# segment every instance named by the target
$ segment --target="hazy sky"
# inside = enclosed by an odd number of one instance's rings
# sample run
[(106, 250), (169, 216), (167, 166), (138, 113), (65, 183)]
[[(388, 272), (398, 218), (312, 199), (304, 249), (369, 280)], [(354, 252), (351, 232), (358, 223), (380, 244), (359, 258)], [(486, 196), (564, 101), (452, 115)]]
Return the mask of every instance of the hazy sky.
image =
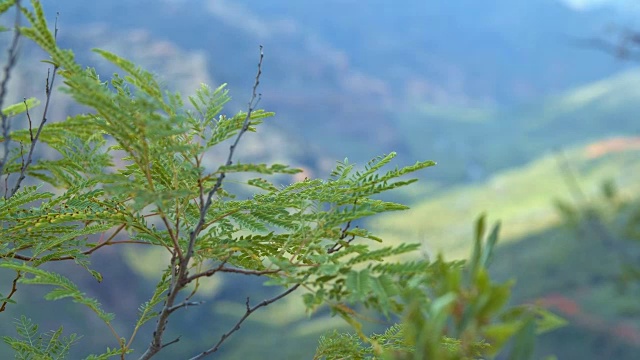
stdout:
[(565, 3), (571, 7), (578, 10), (586, 10), (603, 6), (614, 8), (620, 10), (627, 11), (631, 10), (636, 11), (640, 10), (640, 1), (634, 0), (559, 0)]

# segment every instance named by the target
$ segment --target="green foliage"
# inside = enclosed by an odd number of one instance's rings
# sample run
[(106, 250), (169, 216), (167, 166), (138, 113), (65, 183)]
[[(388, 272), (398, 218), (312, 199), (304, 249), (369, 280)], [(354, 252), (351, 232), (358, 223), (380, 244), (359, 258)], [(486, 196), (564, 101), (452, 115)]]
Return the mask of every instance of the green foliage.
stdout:
[(30, 98), (23, 101), (24, 102), (17, 103), (6, 107), (2, 109), (2, 113), (9, 117), (15, 116), (27, 111), (39, 105), (39, 100), (35, 98)]
[[(620, 288), (624, 289), (631, 285), (640, 281), (640, 269), (637, 265), (637, 261), (633, 255), (638, 249), (636, 242), (640, 239), (640, 205), (637, 200), (631, 201), (622, 194), (613, 180), (609, 179), (603, 181), (596, 196), (588, 198), (580, 198), (581, 201), (555, 200), (556, 208), (562, 217), (564, 224), (573, 232), (582, 237), (584, 233), (600, 242), (613, 256), (613, 261), (608, 266), (618, 273), (618, 284)], [(578, 193), (582, 193), (581, 189), (572, 189)]]
[(32, 277), (22, 276), (19, 281), (26, 284), (50, 285), (55, 287), (52, 291), (45, 295), (45, 300), (57, 300), (65, 298), (71, 298), (75, 302), (85, 305), (100, 317), (108, 326), (115, 315), (106, 313), (101, 309), (97, 300), (88, 297), (78, 289), (76, 285), (68, 279), (58, 274), (50, 272), (24, 264), (12, 262), (3, 262), (0, 267), (14, 270), (18, 273), (23, 274), (29, 274), (33, 275)]
[[(266, 277), (268, 284), (284, 287), (283, 293), (252, 306), (247, 298), (245, 315), (215, 344), (194, 357), (200, 358), (217, 351), (251, 313), (303, 288), (303, 301), (310, 313), (325, 304), (355, 329), (356, 336), (335, 334), (322, 340), (317, 356), (330, 358), (337, 353), (356, 358), (400, 354), (417, 358), (469, 358), (496, 353), (508, 339), (518, 335), (514, 351), (528, 352), (534, 330), (552, 328), (555, 324), (540, 321), (540, 310), (524, 309), (503, 310), (509, 297), (510, 283), (494, 284), (485, 272), (499, 233), (496, 226), (484, 243), (484, 218), (478, 222), (474, 252), (469, 263), (416, 259), (419, 244), (379, 245), (383, 239), (357, 223), (373, 215), (407, 209), (405, 205), (379, 199), (374, 196), (416, 182), (405, 176), (436, 164), (428, 160), (384, 171), (396, 153), (376, 157), (360, 169), (346, 160), (339, 162), (327, 179), (310, 179), (288, 184), (257, 178), (245, 179), (249, 174), (288, 175), (300, 172), (285, 165), (242, 163), (232, 159), (240, 138), (274, 114), (254, 109), (262, 56), (248, 111), (229, 116), (220, 113), (229, 98), (223, 85), (214, 90), (202, 85), (189, 100), (192, 109), (184, 106), (181, 96), (164, 90), (153, 74), (104, 49), (94, 51), (121, 70), (104, 82), (94, 69), (78, 66), (71, 51), (57, 47), (55, 34), (50, 31), (39, 1), (33, 1), (31, 10), (20, 8), (31, 26), (20, 32), (47, 52), (53, 67), (51, 83), (56, 74), (64, 79), (64, 91), (89, 112), (46, 124), (46, 107), (36, 137), (32, 128), (15, 130), (3, 141), (12, 142), (14, 153), (3, 166), (5, 180), (15, 180), (15, 192), (6, 192), (0, 202), (0, 269), (16, 274), (11, 290), (1, 298), (3, 311), (21, 285), (53, 285), (45, 300), (70, 299), (91, 309), (113, 336), (111, 348), (89, 359), (103, 359), (132, 352), (132, 344), (144, 324), (154, 320), (156, 326), (140, 359), (149, 359), (174, 342), (164, 339), (169, 317), (186, 307), (197, 305), (198, 287), (188, 287), (203, 278), (228, 273)], [(112, 325), (114, 315), (104, 311), (97, 300), (85, 293), (69, 279), (40, 265), (56, 261), (74, 260), (100, 282), (103, 276), (91, 268), (87, 257), (108, 246), (133, 244), (165, 249), (170, 259), (149, 300), (140, 306), (137, 321), (126, 339)], [(51, 334), (49, 343), (33, 342), (38, 327), (23, 319), (19, 333), (23, 340), (4, 338), (13, 348), (36, 357), (44, 350), (56, 355), (76, 341), (60, 339), (61, 329)], [(404, 313), (405, 321), (380, 335), (366, 336), (359, 320), (360, 306), (383, 314), (388, 320)], [(22, 161), (22, 147), (34, 148), (37, 143), (55, 153), (55, 160)], [(230, 143), (227, 162), (211, 167), (210, 154)], [(19, 188), (25, 175), (45, 185)], [(238, 200), (237, 192), (257, 190), (255, 195)], [(226, 177), (232, 177), (242, 188), (227, 187)], [(22, 106), (7, 111), (18, 116)]]
[[(368, 337), (360, 332), (355, 335), (334, 333), (321, 339), (316, 354), (317, 359), (364, 359), (369, 358), (392, 359), (480, 359), (495, 356), (512, 339), (513, 343), (510, 359), (531, 359), (535, 335), (555, 329), (565, 324), (563, 320), (549, 312), (531, 305), (507, 308), (512, 282), (494, 284), (488, 275), (487, 268), (499, 233), (499, 224), (495, 225), (485, 240), (485, 216), (477, 220), (475, 244), (470, 260), (464, 263), (459, 262), (447, 263), (440, 256), (434, 263), (425, 261), (423, 267), (413, 267), (414, 271), (406, 283), (402, 282), (405, 275), (393, 280), (389, 284), (399, 284), (397, 295), (404, 311), (404, 321), (388, 329), (386, 337), (374, 336)], [(359, 289), (371, 282), (371, 276), (358, 276), (350, 288)], [(349, 316), (343, 311), (342, 316)]]
[[(363, 346), (361, 339), (356, 335), (334, 331), (330, 334), (320, 338), (317, 351), (313, 359), (324, 359), (331, 360), (348, 358), (357, 360), (364, 359), (369, 359), (375, 356), (376, 350), (373, 346)], [(370, 341), (386, 351), (391, 353), (400, 354), (408, 354), (413, 352), (413, 348), (406, 344), (404, 331), (402, 325), (393, 325), (381, 334), (374, 334), (370, 337)]]
[(32, 323), (30, 319), (22, 315), (20, 319), (15, 321), (16, 328), (19, 338), (14, 338), (7, 336), (3, 336), (3, 341), (9, 345), (15, 352), (15, 359), (25, 360), (30, 359), (47, 360), (62, 359), (66, 357), (71, 346), (78, 341), (77, 335), (73, 334), (68, 337), (62, 336), (63, 328), (61, 327), (55, 331), (43, 333), (38, 333), (38, 325)]

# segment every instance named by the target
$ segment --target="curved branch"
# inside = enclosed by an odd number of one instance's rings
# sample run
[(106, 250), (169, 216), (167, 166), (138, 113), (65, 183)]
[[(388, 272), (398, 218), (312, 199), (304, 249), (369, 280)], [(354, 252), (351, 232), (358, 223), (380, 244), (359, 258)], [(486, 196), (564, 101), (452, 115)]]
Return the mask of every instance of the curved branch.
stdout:
[(0, 307), (0, 312), (4, 312), (6, 310), (6, 306), (10, 301), (12, 297), (17, 291), (17, 283), (20, 278), (21, 278), (22, 275), (18, 270), (16, 276), (13, 280), (12, 283), (12, 287), (10, 293), (3, 299), (2, 304)]
[(222, 335), (220, 340), (213, 347), (188, 360), (196, 360), (204, 358), (206, 356), (218, 351), (222, 344), (235, 332), (239, 330), (241, 325), (251, 314), (257, 310), (262, 307), (266, 307), (272, 303), (281, 299), (295, 291), (295, 290), (302, 285), (299, 283), (277, 296), (270, 299), (264, 300), (251, 308), (249, 302), (250, 300), (247, 296), (246, 305), (246, 312), (230, 330)]

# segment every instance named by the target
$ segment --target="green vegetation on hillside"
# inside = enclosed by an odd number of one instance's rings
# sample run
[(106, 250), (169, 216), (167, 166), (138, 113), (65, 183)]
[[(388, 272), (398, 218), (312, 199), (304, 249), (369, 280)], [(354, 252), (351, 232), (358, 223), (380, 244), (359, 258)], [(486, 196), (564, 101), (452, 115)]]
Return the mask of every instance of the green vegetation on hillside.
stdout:
[(482, 180), (500, 171), (522, 167), (556, 150), (568, 149), (614, 136), (637, 135), (640, 130), (636, 114), (640, 113), (640, 71), (635, 70), (622, 73), (603, 80), (574, 89), (563, 94), (520, 106), (504, 108), (473, 108), (437, 106), (419, 103), (413, 108), (397, 115), (396, 123), (403, 140), (407, 147), (409, 157), (419, 154), (430, 154), (441, 166), (428, 177), (444, 186)]
[[(302, 172), (287, 165), (243, 162), (235, 151), (246, 133), (255, 131), (273, 114), (257, 108), (264, 55), (261, 46), (256, 75), (246, 110), (229, 116), (222, 113), (230, 98), (224, 84), (214, 89), (203, 84), (184, 101), (180, 93), (167, 91), (153, 73), (114, 53), (97, 48), (94, 52), (118, 70), (105, 80), (96, 69), (79, 65), (72, 50), (59, 47), (57, 21), (51, 30), (40, 2), (32, 0), (29, 8), (18, 0), (0, 2), (0, 13), (14, 9), (13, 36), (4, 75), (0, 82), (0, 119), (2, 151), (0, 174), (5, 184), (0, 201), (0, 316), (10, 316), (8, 309), (22, 311), (13, 323), (15, 334), (1, 336), (7, 351), (22, 359), (56, 359), (85, 357), (89, 360), (132, 357), (144, 360), (166, 355), (202, 359), (220, 351), (251, 317), (255, 323), (274, 330), (296, 322), (279, 316), (292, 313), (290, 307), (271, 307), (297, 291), (307, 314), (326, 309), (349, 325), (353, 334), (332, 333), (319, 339), (315, 359), (481, 359), (507, 351), (513, 359), (529, 359), (536, 335), (561, 327), (563, 321), (539, 306), (509, 304), (512, 282), (494, 282), (487, 269), (497, 245), (500, 224), (489, 227), (483, 215), (476, 221), (471, 256), (466, 262), (415, 256), (421, 244), (406, 242), (389, 244), (362, 225), (364, 219), (409, 208), (401, 203), (379, 199), (379, 195), (417, 182), (407, 176), (436, 164), (431, 161), (418, 161), (410, 165), (387, 169), (397, 153), (378, 156), (359, 167), (345, 160), (337, 163), (326, 179), (304, 177), (288, 183), (275, 182), (273, 174), (285, 178)], [(36, 44), (48, 55), (43, 109), (35, 115), (36, 100), (5, 106), (4, 90), (14, 67), (20, 36)], [(53, 122), (48, 111), (58, 77), (64, 84), (62, 90), (85, 111)], [(127, 257), (162, 263), (158, 267), (136, 266), (142, 277), (131, 277), (131, 268), (118, 266), (105, 257), (113, 248), (125, 251), (130, 248), (158, 249), (160, 253), (134, 251)], [(69, 311), (44, 313), (45, 320), (56, 325), (43, 328), (30, 317), (43, 315), (42, 307), (22, 290), (33, 287), (46, 290), (43, 300), (74, 305)], [(220, 291), (221, 283), (206, 281), (223, 276), (244, 298), (234, 306), (213, 297)], [(362, 324), (367, 319), (385, 319), (386, 332), (372, 335)], [(195, 320), (194, 328), (174, 327), (174, 319)], [(33, 156), (36, 146), (54, 154), (50, 159)], [(127, 317), (117, 319), (113, 303), (120, 303)], [(65, 330), (65, 325), (77, 326), (84, 321), (80, 335)], [(253, 279), (272, 290), (255, 293)], [(269, 306), (276, 311), (271, 316), (253, 317)], [(102, 332), (101, 340), (88, 342), (82, 337)], [(11, 127), (18, 117), (28, 125), (22, 128)], [(100, 272), (93, 264), (102, 261), (108, 266)], [(31, 187), (23, 182), (27, 177), (39, 185)], [(120, 292), (104, 287), (110, 281)], [(212, 299), (214, 308), (200, 306)], [(182, 340), (182, 330), (193, 336)]]
[[(640, 222), (640, 142), (637, 115), (640, 110), (640, 71), (629, 71), (543, 101), (508, 110), (472, 108), (467, 109), (426, 106), (418, 107), (414, 117), (409, 113), (400, 119), (413, 153), (435, 153), (440, 173), (432, 174), (437, 185), (403, 194), (409, 199), (416, 194), (420, 196), (409, 213), (387, 216), (372, 223), (385, 237), (398, 241), (414, 239), (422, 242), (431, 256), (441, 250), (450, 255), (464, 257), (469, 246), (464, 240), (472, 230), (458, 225), (484, 210), (503, 222), (503, 242), (493, 272), (500, 279), (518, 279), (514, 288), (514, 301), (539, 303), (566, 317), (570, 325), (554, 334), (541, 337), (535, 356), (557, 355), (561, 358), (634, 358), (640, 343), (640, 310), (636, 302), (640, 295), (638, 263), (640, 248), (632, 235)], [(424, 134), (437, 134), (435, 142), (424, 142)], [(610, 187), (611, 183), (617, 190), (613, 204)], [(448, 179), (457, 179), (457, 186), (447, 186)], [(447, 160), (457, 162), (458, 166), (447, 166)], [(480, 175), (472, 178), (470, 168)]]
[(640, 152), (636, 150), (606, 155), (590, 160), (584, 145), (565, 151), (565, 156), (557, 153), (551, 153), (527, 165), (499, 173), (480, 183), (447, 189), (441, 189), (427, 195), (427, 199), (415, 202), (411, 210), (400, 215), (389, 215), (376, 220), (370, 224), (386, 238), (397, 242), (410, 240), (421, 241), (431, 253), (443, 251), (448, 255), (462, 257), (467, 254), (468, 244), (465, 240), (470, 235), (471, 229), (458, 225), (469, 221), (480, 212), (487, 212), (503, 222), (503, 242), (510, 242), (557, 225), (560, 219), (553, 207), (554, 198), (571, 200), (571, 190), (566, 184), (561, 163), (565, 158), (579, 175), (579, 181), (585, 192), (590, 195), (598, 193), (603, 181), (613, 179), (625, 196), (634, 196), (640, 192)]

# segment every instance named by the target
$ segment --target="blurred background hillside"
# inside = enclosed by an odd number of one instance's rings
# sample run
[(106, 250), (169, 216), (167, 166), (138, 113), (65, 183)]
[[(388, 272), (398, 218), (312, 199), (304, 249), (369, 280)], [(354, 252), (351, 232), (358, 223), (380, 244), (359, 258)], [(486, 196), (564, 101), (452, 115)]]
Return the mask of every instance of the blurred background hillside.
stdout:
[[(640, 64), (632, 53), (621, 51), (634, 43), (618, 43), (628, 29), (640, 29), (640, 3), (630, 0), (490, 0), (335, 0), (313, 1), (279, 0), (118, 0), (104, 1), (58, 0), (43, 2), (50, 17), (59, 12), (59, 44), (73, 50), (81, 63), (97, 67), (105, 79), (114, 71), (89, 51), (94, 47), (110, 50), (158, 73), (167, 86), (188, 96), (203, 82), (214, 86), (228, 82), (233, 99), (228, 112), (242, 110), (251, 90), (259, 46), (266, 48), (261, 107), (278, 114), (256, 136), (246, 137), (240, 156), (260, 161), (278, 161), (301, 167), (314, 177), (326, 177), (337, 159), (362, 163), (377, 155), (397, 151), (403, 164), (435, 159), (439, 165), (424, 172), (418, 185), (393, 195), (412, 206), (412, 211), (373, 220), (369, 225), (389, 241), (421, 242), (428, 257), (442, 251), (450, 259), (468, 254), (473, 219), (482, 211), (503, 222), (502, 245), (493, 263), (495, 275), (502, 279), (517, 278), (514, 302), (540, 302), (569, 320), (570, 325), (539, 340), (536, 358), (553, 354), (562, 359), (635, 359), (640, 349), (640, 282), (637, 268), (640, 252), (631, 224), (637, 214), (640, 185)], [(344, 327), (340, 320), (319, 313), (307, 319), (299, 298), (292, 297), (253, 317), (220, 353), (224, 359), (267, 358), (311, 358), (318, 338), (325, 330)], [(168, 347), (163, 359), (185, 358), (215, 340), (242, 312), (246, 296), (258, 299), (274, 291), (255, 279), (229, 277), (207, 284), (208, 303), (174, 319), (168, 336), (183, 334), (179, 346)], [(66, 264), (71, 278), (91, 288), (109, 311), (120, 314), (120, 327), (130, 326), (137, 307), (150, 294), (152, 285), (144, 283), (158, 274), (153, 258), (163, 254), (110, 250), (92, 260), (106, 276), (103, 285), (73, 272), (73, 264)], [(78, 314), (72, 304), (35, 301), (39, 289), (23, 288), (18, 303), (40, 309), (34, 319), (46, 329), (56, 327), (61, 318), (50, 313), (70, 314), (62, 320), (65, 326), (83, 333), (100, 349), (108, 347), (90, 314)], [(20, 70), (11, 85), (12, 100), (41, 95), (46, 74), (41, 53), (25, 43)], [(56, 93), (51, 119), (79, 112), (63, 94)], [(190, 329), (203, 324), (212, 323), (208, 330), (197, 333)], [(2, 322), (0, 328), (10, 332), (11, 324)], [(5, 45), (11, 37), (4, 33), (0, 39)], [(25, 308), (13, 307), (14, 318)]]

